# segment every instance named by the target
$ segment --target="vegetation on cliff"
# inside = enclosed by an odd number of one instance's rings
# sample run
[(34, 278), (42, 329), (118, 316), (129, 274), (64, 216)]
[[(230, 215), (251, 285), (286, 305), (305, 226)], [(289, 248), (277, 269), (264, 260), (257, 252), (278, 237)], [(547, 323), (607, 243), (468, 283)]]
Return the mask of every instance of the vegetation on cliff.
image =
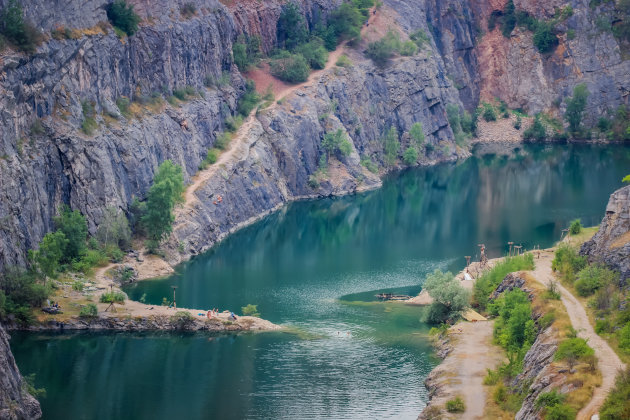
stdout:
[(10, 0), (6, 7), (0, 11), (0, 51), (2, 51), (6, 45), (5, 41), (19, 49), (28, 53), (33, 53), (38, 45), (42, 42), (43, 38), (42, 34), (30, 23), (24, 20), (23, 11), (20, 3), (16, 0)]

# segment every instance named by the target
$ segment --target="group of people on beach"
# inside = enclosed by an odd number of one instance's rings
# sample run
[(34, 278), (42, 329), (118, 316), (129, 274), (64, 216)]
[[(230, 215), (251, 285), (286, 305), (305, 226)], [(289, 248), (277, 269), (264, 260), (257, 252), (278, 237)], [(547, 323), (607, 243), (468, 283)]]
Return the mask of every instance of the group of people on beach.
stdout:
[[(213, 308), (212, 310), (207, 311), (207, 318), (210, 319), (214, 317), (218, 317), (219, 313), (219, 311), (217, 308)], [(237, 320), (237, 316), (232, 312), (230, 312), (228, 319), (232, 321), (236, 321)]]

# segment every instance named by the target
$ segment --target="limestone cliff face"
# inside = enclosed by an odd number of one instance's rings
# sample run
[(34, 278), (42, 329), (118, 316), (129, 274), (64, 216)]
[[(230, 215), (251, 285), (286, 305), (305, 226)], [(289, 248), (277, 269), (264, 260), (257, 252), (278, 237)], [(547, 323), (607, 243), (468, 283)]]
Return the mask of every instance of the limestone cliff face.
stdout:
[(26, 391), (24, 381), (15, 363), (15, 361), (9, 347), (8, 336), (0, 325), (0, 419), (12, 420), (17, 419), (33, 419), (40, 418), (42, 414), (40, 407), (39, 402)]
[[(565, 105), (563, 99), (571, 95), (574, 85), (586, 83), (590, 93), (584, 119), (593, 124), (599, 116), (623, 103), (627, 104), (630, 90), (630, 61), (623, 54), (617, 41), (610, 30), (602, 30), (597, 24), (598, 19), (609, 19), (613, 9), (613, 2), (607, 2), (593, 9), (589, 6), (589, 2), (580, 0), (562, 1), (515, 0), (516, 10), (525, 10), (540, 20), (549, 20), (553, 17), (555, 9), (570, 5), (574, 14), (556, 25), (560, 41), (558, 47), (550, 54), (539, 54), (532, 41), (533, 35), (530, 31), (517, 27), (510, 38), (503, 37), (499, 26), (489, 32), (486, 24), (491, 13), (502, 11), (507, 0), (494, 0), (490, 2), (480, 1), (471, 1), (479, 27), (483, 34), (475, 48), (478, 65), (480, 98), (484, 100), (502, 99), (512, 108), (522, 108), (530, 113), (549, 111), (559, 116), (564, 113)], [(575, 37), (568, 37), (570, 31)]]
[(594, 235), (592, 239), (583, 244), (580, 253), (587, 256), (591, 262), (601, 262), (621, 273), (621, 278), (627, 281), (630, 277), (630, 185), (616, 191), (611, 195), (606, 209), (606, 213), (603, 219), (598, 232)]
[[(281, 6), (279, 2), (229, 2), (229, 8), (213, 0), (196, 0), (197, 15), (187, 19), (180, 15), (179, 7), (188, 1), (132, 1), (143, 20), (137, 35), (119, 40), (106, 24), (105, 1), (59, 1), (52, 5), (43, 0), (24, 0), (25, 16), (44, 31), (64, 26), (77, 31), (71, 39), (47, 39), (32, 56), (6, 51), (0, 60), (0, 266), (25, 263), (25, 256), (52, 227), (52, 216), (63, 202), (87, 215), (90, 231), (94, 233), (108, 205), (126, 210), (134, 197), (142, 198), (150, 186), (155, 168), (167, 158), (184, 167), (186, 182), (196, 173), (199, 164), (224, 127), (225, 119), (233, 114), (244, 82), (231, 60), (231, 44), (240, 32), (260, 35), (267, 50), (275, 41), (275, 26)], [(421, 121), (433, 150), (421, 160), (427, 162), (451, 159), (466, 153), (455, 146), (445, 115), (446, 103), (459, 103), (458, 95), (445, 71), (445, 65), (433, 44), (419, 56), (397, 59), (384, 71), (375, 68), (359, 51), (353, 52), (356, 65), (350, 70), (336, 69), (314, 88), (300, 90), (286, 99), (286, 104), (260, 114), (256, 124), (260, 132), (247, 140), (261, 153), (255, 158), (239, 160), (239, 177), (220, 176), (209, 189), (240, 198), (222, 207), (218, 214), (211, 204), (195, 219), (202, 231), (215, 230), (214, 235), (202, 241), (192, 235), (190, 250), (199, 251), (236, 226), (292, 198), (345, 193), (379, 184), (378, 178), (359, 166), (359, 154), (371, 157), (378, 166), (385, 169), (380, 139), (384, 131), (394, 126), (401, 135), (416, 121)], [(325, 130), (344, 128), (356, 149), (350, 157), (332, 165), (333, 181), (323, 181), (316, 190), (308, 186), (309, 177), (315, 173)], [(203, 93), (177, 106), (150, 104), (151, 95), (170, 95), (173, 89), (187, 86)], [(299, 3), (310, 25), (314, 25), (338, 4), (334, 1), (315, 0)], [(93, 135), (86, 135), (79, 129), (86, 116), (82, 104), (93, 104), (98, 127)], [(136, 100), (133, 116), (123, 115), (115, 102), (122, 97)], [(208, 76), (216, 81), (223, 73), (232, 76), (229, 84), (207, 89), (203, 83)], [(404, 17), (408, 14), (409, 3), (395, 1), (384, 6)], [(426, 20), (402, 19), (406, 30), (427, 29)], [(44, 124), (44, 133), (33, 132), (31, 126), (38, 119)], [(255, 184), (247, 176), (259, 175)], [(410, 140), (403, 135), (400, 142), (404, 145)]]

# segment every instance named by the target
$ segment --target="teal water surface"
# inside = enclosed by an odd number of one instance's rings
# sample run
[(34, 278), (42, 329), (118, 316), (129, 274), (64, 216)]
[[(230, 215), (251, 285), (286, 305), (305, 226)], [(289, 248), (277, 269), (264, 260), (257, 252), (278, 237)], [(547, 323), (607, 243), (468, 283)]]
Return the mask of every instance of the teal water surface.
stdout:
[(373, 303), (375, 292), (388, 291), (416, 294), (426, 274), (436, 268), (456, 270), (463, 268), (465, 255), (476, 255), (478, 243), (485, 243), (491, 256), (501, 256), (509, 240), (528, 248), (534, 245), (548, 246), (560, 238), (561, 229), (578, 216), (587, 226), (600, 223), (610, 193), (621, 186), (621, 178), (630, 172), (630, 148), (560, 145), (526, 147), (511, 157), (477, 156), (460, 163), (406, 171), (386, 179), (380, 190), (348, 197), (294, 203), (231, 236), (207, 253), (180, 267), (172, 277), (133, 284), (126, 290), (134, 300), (144, 295), (152, 305), (172, 295), (171, 286), (176, 284), (178, 306), (229, 309), (237, 312), (248, 303), (257, 304), (263, 318), (290, 326), (296, 333), (272, 333), (211, 337), (201, 334), (38, 334), (14, 333), (11, 344), (22, 372), (37, 374), (37, 385), (46, 387), (48, 394), (41, 404), (46, 418), (214, 418), (218, 419), (333, 418), (416, 418), (428, 398), (422, 381), (437, 363), (427, 339), (420, 308)]

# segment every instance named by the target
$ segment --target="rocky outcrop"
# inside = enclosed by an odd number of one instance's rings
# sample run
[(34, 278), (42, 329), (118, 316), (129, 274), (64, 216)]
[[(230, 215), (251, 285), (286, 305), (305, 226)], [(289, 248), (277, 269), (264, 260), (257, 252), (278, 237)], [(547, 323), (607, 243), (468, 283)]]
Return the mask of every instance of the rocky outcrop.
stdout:
[(514, 289), (520, 289), (524, 291), (529, 294), (530, 302), (533, 298), (533, 294), (528, 289), (524, 288), (525, 280), (516, 273), (508, 273), (505, 277), (489, 297), (490, 300), (493, 300), (499, 297), (502, 293), (510, 291)]
[(39, 402), (27, 392), (25, 383), (17, 367), (9, 346), (8, 336), (1, 325), (0, 327), (0, 419), (4, 420), (25, 419), (33, 419), (40, 418), (42, 414)]
[(511, 386), (517, 389), (527, 388), (526, 396), (520, 409), (515, 416), (516, 420), (533, 419), (538, 418), (541, 409), (535, 405), (536, 400), (541, 393), (550, 391), (558, 387), (563, 384), (563, 376), (557, 374), (557, 368), (552, 365), (554, 355), (558, 347), (557, 333), (552, 328), (548, 328), (538, 335), (534, 343), (525, 356), (523, 362), (523, 370), (512, 382)]
[(573, 10), (573, 15), (555, 25), (559, 36), (559, 46), (549, 54), (540, 54), (533, 44), (533, 33), (518, 26), (509, 38), (502, 35), (499, 25), (492, 31), (488, 30), (487, 23), (491, 13), (501, 13), (507, 0), (496, 0), (491, 2), (479, 1), (471, 2), (478, 21), (480, 39), (475, 48), (480, 84), (481, 99), (488, 101), (498, 97), (503, 100), (512, 108), (521, 108), (532, 114), (541, 111), (549, 111), (558, 116), (563, 115), (566, 105), (564, 99), (572, 95), (572, 90), (577, 84), (586, 83), (590, 93), (584, 119), (593, 125), (599, 116), (627, 102), (630, 91), (630, 61), (622, 51), (611, 30), (605, 28), (605, 22), (612, 22), (614, 2), (602, 2), (600, 6), (590, 7), (594, 3), (580, 0), (560, 1), (514, 0), (516, 9), (527, 11), (538, 19), (548, 21), (552, 19), (557, 9), (570, 5)]
[[(103, 315), (92, 318), (84, 318), (74, 317), (63, 321), (51, 320), (29, 326), (27, 330), (36, 331), (50, 330), (57, 331), (76, 331), (80, 330), (101, 331), (199, 331), (214, 333), (224, 333), (250, 331), (264, 331), (279, 330), (281, 327), (263, 319), (249, 316), (239, 316), (236, 321), (215, 317), (210, 319), (193, 317), (178, 319), (176, 315), (170, 316), (160, 314), (147, 316), (107, 316)], [(11, 327), (15, 329), (24, 329), (16, 324)]]
[(607, 206), (605, 215), (598, 231), (591, 239), (582, 245), (580, 254), (587, 256), (590, 262), (600, 262), (605, 264), (621, 274), (621, 279), (627, 282), (630, 277), (630, 186), (626, 186), (616, 191), (611, 195)]

